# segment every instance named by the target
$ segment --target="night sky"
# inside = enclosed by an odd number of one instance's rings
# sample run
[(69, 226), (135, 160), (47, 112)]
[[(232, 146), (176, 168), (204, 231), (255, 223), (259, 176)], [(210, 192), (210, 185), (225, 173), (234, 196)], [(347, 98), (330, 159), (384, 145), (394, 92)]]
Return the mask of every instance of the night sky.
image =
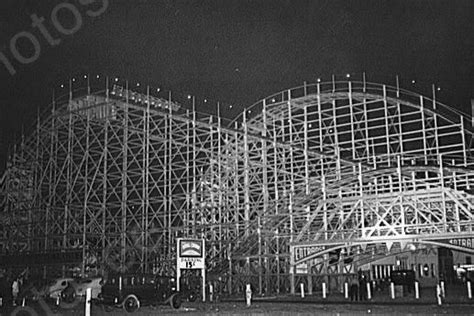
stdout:
[[(0, 4), (0, 51), (3, 55), (0, 66), (0, 173), (5, 163), (7, 146), (18, 140), (23, 125), (32, 125), (38, 107), (44, 108), (51, 100), (53, 89), (60, 95), (60, 86), (73, 77), (79, 78), (86, 74), (115, 76), (168, 90), (235, 105), (225, 116), (232, 117), (259, 99), (282, 90), (321, 78), (329, 81), (332, 74), (341, 79), (349, 72), (356, 81), (365, 71), (368, 81), (395, 85), (395, 76), (400, 75), (401, 87), (428, 95), (433, 83), (440, 87), (437, 97), (441, 102), (470, 113), (470, 99), (474, 97), (474, 0), (341, 1), (337, 0), (305, 1), (258, 1), (242, 0), (238, 1), (82, 0), (2, 0)], [(37, 27), (32, 26), (32, 14), (44, 18), (43, 27), (56, 42), (53, 46)], [(17, 51), (32, 62), (22, 64), (14, 56), (9, 45), (15, 37)], [(32, 42), (18, 34), (33, 34), (41, 48), (36, 57)], [(73, 34), (62, 34), (52, 19), (53, 11), (63, 30), (74, 30)], [(4, 63), (9, 60), (16, 73), (12, 76)], [(78, 24), (74, 14), (79, 13), (82, 23)], [(99, 11), (106, 4), (105, 10)]]

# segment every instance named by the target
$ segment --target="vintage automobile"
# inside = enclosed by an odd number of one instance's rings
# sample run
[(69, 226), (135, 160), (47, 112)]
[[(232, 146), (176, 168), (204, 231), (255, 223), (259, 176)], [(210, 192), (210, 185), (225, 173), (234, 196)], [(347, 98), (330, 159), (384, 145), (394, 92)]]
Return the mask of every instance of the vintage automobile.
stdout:
[(61, 295), (62, 291), (68, 287), (69, 283), (73, 281), (75, 279), (71, 278), (58, 278), (50, 281), (47, 286), (45, 292), (45, 296), (52, 299), (57, 299), (61, 297)]
[(95, 277), (93, 278), (87, 278), (75, 279), (69, 282), (68, 286), (61, 292), (61, 297), (64, 301), (69, 303), (74, 301), (76, 299), (81, 299), (85, 297), (87, 288), (91, 288), (91, 298), (96, 300), (101, 292), (103, 282), (101, 277)]
[(141, 306), (152, 305), (163, 305), (167, 304), (176, 309), (180, 307), (182, 302), (182, 295), (176, 289), (175, 279), (171, 277), (146, 274), (136, 274), (132, 275), (120, 274), (119, 275), (109, 276), (102, 287), (102, 291), (99, 297), (98, 302), (106, 307), (117, 307), (122, 308), (129, 313), (137, 311)]

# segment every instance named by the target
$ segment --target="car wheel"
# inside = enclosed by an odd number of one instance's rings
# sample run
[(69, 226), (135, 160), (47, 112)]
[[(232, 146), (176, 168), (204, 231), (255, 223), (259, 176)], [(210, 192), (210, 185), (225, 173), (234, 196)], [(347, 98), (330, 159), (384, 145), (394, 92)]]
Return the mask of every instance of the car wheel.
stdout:
[(197, 299), (197, 294), (194, 292), (190, 292), (188, 296), (188, 301), (191, 302), (195, 302)]
[(136, 311), (140, 308), (140, 303), (137, 297), (133, 295), (129, 296), (124, 300), (123, 307), (126, 312), (131, 313), (135, 312)]
[(172, 308), (176, 309), (180, 308), (182, 301), (181, 295), (177, 294), (173, 294), (170, 300), (170, 304)]

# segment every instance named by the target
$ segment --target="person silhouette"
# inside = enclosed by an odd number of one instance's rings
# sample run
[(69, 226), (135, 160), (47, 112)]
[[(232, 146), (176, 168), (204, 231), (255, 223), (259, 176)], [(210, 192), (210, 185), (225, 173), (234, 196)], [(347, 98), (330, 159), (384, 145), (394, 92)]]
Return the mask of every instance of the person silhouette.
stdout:
[(350, 291), (351, 301), (356, 301), (358, 300), (359, 292), (359, 284), (356, 277), (354, 275), (351, 280)]

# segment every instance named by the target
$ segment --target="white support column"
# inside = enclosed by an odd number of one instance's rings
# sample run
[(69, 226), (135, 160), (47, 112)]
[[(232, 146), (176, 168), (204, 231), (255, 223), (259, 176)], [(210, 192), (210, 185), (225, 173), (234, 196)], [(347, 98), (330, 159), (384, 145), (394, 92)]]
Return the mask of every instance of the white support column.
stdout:
[[(439, 170), (440, 182), (442, 190), (441, 196), (442, 202), (442, 214), (444, 227), (444, 232), (447, 232), (448, 229), (447, 224), (447, 213), (448, 211), (446, 205), (446, 195), (444, 185), (444, 174), (442, 156), (440, 155), (439, 157), (440, 161)], [(444, 283), (445, 282), (441, 281), (443, 285), (444, 287)], [(443, 292), (444, 294), (444, 290), (443, 288)]]
[[(246, 116), (248, 111), (246, 109), (243, 114), (244, 141), (244, 192), (245, 214), (244, 216), (245, 220), (245, 225), (248, 225), (250, 220), (250, 195), (249, 188), (250, 184), (249, 165), (249, 154), (248, 133), (248, 129)], [(248, 231), (245, 232), (246, 236), (248, 236)]]
[[(289, 207), (290, 229), (291, 233), (290, 238), (290, 242), (293, 242), (294, 238), (294, 224), (293, 205), (294, 201), (293, 201), (295, 190), (295, 178), (294, 180), (295, 175), (294, 168), (295, 164), (294, 157), (294, 151), (293, 147), (289, 147), (290, 155), (290, 177), (291, 181), (290, 186), (289, 203)], [(293, 145), (293, 125), (292, 118), (291, 95), (291, 90), (288, 90), (288, 115), (289, 137), (289, 143)]]
[(359, 175), (358, 174), (359, 185), (360, 205), (360, 216), (361, 234), (360, 238), (365, 238), (366, 233), (365, 228), (365, 216), (364, 207), (363, 190), (364, 184), (363, 186), (362, 166), (362, 165), (359, 161), (358, 167)]
[(86, 289), (86, 293), (85, 308), (85, 316), (90, 316), (91, 314), (91, 293), (92, 289), (90, 287)]
[[(467, 166), (467, 152), (466, 141), (464, 131), (464, 121), (462, 116), (460, 116), (460, 130), (462, 141), (463, 151), (462, 149), (463, 155), (463, 163), (466, 168)], [(469, 189), (470, 191), (470, 183), (468, 175), (466, 175), (465, 179), (468, 191)]]
[(399, 189), (399, 196), (400, 194), (399, 201), (399, 205), (401, 212), (400, 211), (400, 216), (402, 228), (402, 235), (405, 235), (405, 225), (406, 227), (405, 211), (403, 203), (404, 198), (402, 194), (403, 190), (402, 186), (404, 183), (402, 176), (402, 164), (401, 157), (399, 154), (397, 157), (397, 166), (398, 180), (397, 178)]
[(317, 104), (318, 122), (319, 144), (319, 149), (322, 153), (324, 148), (323, 143), (324, 145), (323, 130), (323, 120), (322, 116), (321, 99), (320, 89), (320, 85), (318, 82), (317, 87)]
[(423, 148), (423, 152), (425, 160), (425, 164), (428, 164), (427, 145), (426, 143), (427, 141), (426, 126), (424, 109), (423, 96), (420, 95), (420, 99), (419, 97), (420, 103), (420, 111), (422, 127), (422, 134)]
[(304, 133), (304, 153), (305, 173), (305, 192), (307, 195), (310, 194), (309, 181), (309, 167), (308, 146), (309, 148), (308, 141), (308, 121), (307, 106), (305, 106), (304, 109), (304, 123), (303, 121), (304, 127), (303, 129)]
[(351, 139), (352, 154), (352, 158), (355, 160), (357, 157), (357, 152), (355, 144), (355, 140), (354, 121), (354, 115), (352, 97), (352, 82), (348, 80), (348, 93), (350, 116)]

